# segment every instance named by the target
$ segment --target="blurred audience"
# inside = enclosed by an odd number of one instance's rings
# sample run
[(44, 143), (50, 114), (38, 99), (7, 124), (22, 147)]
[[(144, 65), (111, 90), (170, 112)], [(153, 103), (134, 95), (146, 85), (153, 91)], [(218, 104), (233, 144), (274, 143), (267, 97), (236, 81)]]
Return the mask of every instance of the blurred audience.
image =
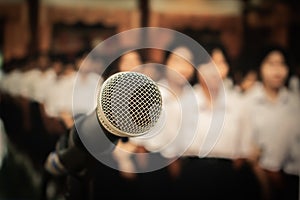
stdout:
[(258, 75), (260, 82), (245, 94), (244, 99), (245, 103), (244, 112), (248, 118), (246, 128), (244, 131), (245, 134), (250, 134), (252, 150), (251, 160), (257, 165), (255, 170), (260, 181), (266, 199), (299, 199), (299, 162), (300, 158), (299, 153), (299, 139), (300, 131), (298, 122), (300, 110), (299, 98), (287, 88), (288, 79), (290, 70), (290, 65), (287, 52), (283, 48), (276, 46), (271, 46), (264, 49), (258, 57)]
[[(243, 172), (247, 175), (242, 175), (235, 163), (237, 159), (245, 158), (243, 146), (240, 145), (244, 139), (242, 132), (242, 103), (238, 96), (233, 89), (233, 85), (227, 76), (230, 66), (225, 58), (226, 52), (225, 48), (220, 48), (221, 45), (213, 44), (209, 44), (207, 48), (211, 48), (210, 55), (212, 57), (205, 62), (198, 65), (198, 82), (194, 87), (197, 103), (192, 103), (191, 94), (184, 95), (183, 100), (183, 110), (188, 110), (189, 116), (189, 120), (182, 125), (182, 142), (187, 148), (182, 157), (186, 161), (180, 178), (181, 186), (178, 190), (187, 195), (192, 194), (198, 187), (203, 188), (203, 192), (198, 195), (204, 198), (217, 199), (224, 197), (231, 199), (254, 199), (258, 197), (256, 188), (250, 188), (251, 184), (242, 177), (253, 174), (250, 170)], [(196, 184), (185, 187), (188, 182), (195, 182)], [(251, 183), (255, 184), (255, 178)], [(216, 189), (218, 193), (214, 192)]]
[[(162, 193), (183, 194), (194, 196), (213, 198), (279, 200), (284, 199), (295, 200), (299, 198), (300, 135), (299, 116), (300, 111), (299, 76), (296, 71), (292, 71), (288, 52), (284, 48), (277, 46), (269, 46), (257, 55), (250, 55), (251, 65), (240, 59), (240, 66), (247, 66), (240, 70), (239, 81), (233, 76), (236, 72), (224, 46), (216, 42), (202, 44), (208, 55), (203, 55), (176, 41), (177, 45), (170, 44), (172, 52), (166, 52), (163, 64), (158, 64), (144, 58), (139, 50), (120, 49), (123, 54), (105, 68), (102, 58), (89, 55), (87, 51), (79, 52), (76, 56), (41, 54), (22, 59), (13, 59), (5, 63), (0, 81), (1, 102), (0, 141), (0, 176), (6, 179), (11, 173), (9, 166), (20, 167), (20, 154), (26, 162), (25, 177), (29, 173), (39, 177), (39, 180), (29, 178), (28, 191), (39, 190), (33, 195), (39, 195), (48, 199), (63, 196), (67, 187), (74, 186), (69, 199), (80, 199), (88, 191), (93, 191), (94, 197), (101, 197), (103, 190), (110, 193), (110, 187), (117, 183), (120, 191), (124, 196), (144, 195), (155, 197)], [(163, 99), (163, 113), (157, 125), (146, 137), (124, 138), (117, 143), (113, 156), (119, 170), (111, 169), (103, 164), (96, 165), (97, 169), (86, 166), (85, 173), (75, 176), (66, 172), (62, 174), (53, 173), (47, 167), (48, 159), (59, 146), (67, 145), (69, 131), (74, 124), (74, 118), (80, 115), (89, 113), (97, 107), (96, 95), (102, 83), (113, 74), (127, 71), (134, 71), (146, 74), (158, 83)], [(162, 169), (151, 172), (153, 156), (164, 163)], [(149, 169), (149, 173), (134, 173)], [(0, 198), (5, 191), (0, 189)]]

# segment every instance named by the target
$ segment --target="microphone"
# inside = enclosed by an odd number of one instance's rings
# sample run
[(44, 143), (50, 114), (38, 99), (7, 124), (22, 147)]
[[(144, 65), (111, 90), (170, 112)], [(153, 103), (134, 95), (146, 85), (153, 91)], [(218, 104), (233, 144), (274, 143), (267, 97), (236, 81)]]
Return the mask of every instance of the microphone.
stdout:
[(99, 93), (97, 103), (97, 115), (100, 122), (108, 131), (117, 136), (134, 137), (143, 135), (153, 127), (158, 120), (161, 113), (162, 101), (161, 94), (155, 82), (147, 76), (137, 72), (120, 72), (113, 75), (104, 82)]
[(147, 134), (151, 128), (155, 126), (160, 116), (162, 108), (162, 96), (156, 83), (150, 78), (142, 73), (134, 72), (119, 72), (112, 75), (106, 80), (102, 84), (97, 96), (97, 105), (94, 111), (87, 115), (81, 115), (75, 119), (75, 123), (68, 134), (68, 140), (67, 144), (65, 143), (66, 139), (62, 139), (66, 145), (60, 145), (58, 144), (55, 152), (50, 153), (45, 164), (46, 170), (53, 174), (62, 174), (68, 172), (77, 173), (83, 169), (91, 151), (100, 154), (112, 152), (118, 140), (123, 137), (135, 137)]

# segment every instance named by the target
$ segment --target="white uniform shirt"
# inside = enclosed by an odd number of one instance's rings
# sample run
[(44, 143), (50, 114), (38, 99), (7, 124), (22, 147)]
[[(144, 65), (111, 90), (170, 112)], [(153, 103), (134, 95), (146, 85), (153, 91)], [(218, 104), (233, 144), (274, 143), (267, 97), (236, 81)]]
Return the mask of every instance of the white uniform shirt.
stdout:
[(289, 89), (294, 93), (299, 96), (300, 96), (300, 78), (294, 75), (294, 76), (291, 77), (289, 81)]
[(41, 76), (41, 71), (38, 69), (32, 69), (27, 71), (26, 71), (22, 74), (22, 78), (20, 80), (20, 95), (24, 97), (29, 99), (33, 99), (34, 97), (34, 88), (36, 84), (39, 84), (40, 74)]
[[(190, 119), (187, 124), (184, 124), (183, 133), (186, 137), (182, 139), (185, 147), (188, 147), (184, 155), (188, 156), (211, 157), (225, 158), (232, 159), (237, 158), (240, 154), (240, 147), (239, 143), (242, 137), (241, 132), (241, 102), (239, 96), (235, 93), (230, 91), (220, 92), (217, 99), (214, 102), (214, 109), (208, 108), (206, 98), (200, 85), (194, 86), (198, 102), (196, 105), (185, 103), (189, 106), (186, 109), (190, 110)], [(189, 101), (188, 96), (184, 101)], [(198, 127), (195, 132), (194, 127)]]
[(88, 74), (83, 74), (79, 71), (77, 74), (75, 86), (74, 85), (73, 110), (74, 114), (86, 114), (91, 112), (96, 108), (97, 104), (97, 96), (99, 92), (100, 88), (101, 85), (103, 81), (101, 76), (95, 73), (91, 72), (87, 73)]
[(297, 169), (299, 169), (299, 153), (300, 149), (299, 142), (299, 131), (300, 133), (299, 124), (299, 114), (300, 114), (298, 98), (291, 93), (286, 88), (282, 88), (279, 92), (277, 103), (270, 102), (267, 97), (261, 84), (257, 84), (245, 97), (248, 106), (245, 110), (245, 115), (249, 115), (249, 122), (250, 126), (246, 126), (248, 130), (244, 130), (252, 135), (252, 141), (255, 146), (260, 149), (261, 153), (259, 164), (262, 168), (272, 171), (278, 171), (285, 168), (289, 173), (296, 173)]
[(23, 74), (20, 70), (16, 69), (7, 74), (7, 75), (3, 81), (3, 85), (4, 91), (5, 91), (9, 94), (13, 96), (16, 96), (20, 95), (20, 89), (22, 85), (21, 82)]
[(64, 75), (60, 76), (55, 83), (49, 90), (45, 101), (45, 110), (48, 115), (54, 117), (59, 117), (60, 113), (63, 112), (67, 112), (71, 114), (72, 114), (72, 105), (73, 91), (76, 75), (76, 73), (73, 73), (66, 76)]
[(44, 103), (45, 99), (46, 99), (49, 88), (54, 84), (57, 78), (57, 76), (54, 70), (49, 69), (49, 70), (40, 73), (38, 77), (36, 77), (35, 81), (36, 81), (32, 86), (32, 99), (40, 103)]

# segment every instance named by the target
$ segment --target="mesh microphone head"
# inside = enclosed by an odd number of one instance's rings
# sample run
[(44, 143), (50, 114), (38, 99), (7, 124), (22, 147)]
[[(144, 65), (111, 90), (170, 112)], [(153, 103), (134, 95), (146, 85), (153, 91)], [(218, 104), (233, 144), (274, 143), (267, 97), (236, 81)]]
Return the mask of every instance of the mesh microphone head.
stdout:
[(97, 106), (97, 115), (100, 122), (107, 130), (113, 134), (120, 136), (129, 137), (139, 136), (144, 134), (154, 126), (160, 117), (162, 105), (162, 97), (157, 85), (152, 79), (140, 73), (134, 72), (119, 72), (109, 77), (103, 84), (98, 95)]

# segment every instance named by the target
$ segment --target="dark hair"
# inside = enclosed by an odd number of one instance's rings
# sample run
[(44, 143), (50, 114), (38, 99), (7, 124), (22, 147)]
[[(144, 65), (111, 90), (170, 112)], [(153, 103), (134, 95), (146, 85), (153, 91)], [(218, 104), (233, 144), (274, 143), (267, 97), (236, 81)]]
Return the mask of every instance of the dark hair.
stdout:
[(144, 60), (139, 49), (131, 50), (129, 49), (131, 48), (124, 48), (117, 51), (118, 52), (114, 55), (119, 55), (119, 57), (111, 62), (104, 71), (102, 75), (103, 80), (105, 80), (112, 75), (118, 72), (120, 72), (119, 65), (120, 67), (120, 62), (123, 56), (127, 54), (127, 53), (136, 52), (138, 53), (142, 61)]
[[(193, 48), (191, 48), (187, 45), (179, 41), (175, 42), (170, 43), (167, 49), (170, 49), (167, 51), (163, 51), (165, 52), (164, 57), (163, 64), (166, 65), (166, 63), (170, 56), (176, 48), (180, 47), (184, 47), (188, 49), (191, 53), (193, 57), (192, 60), (188, 61), (188, 62), (192, 64), (194, 71), (192, 75), (192, 76), (188, 82), (192, 85), (196, 84), (198, 81), (197, 76), (197, 72), (196, 68), (198, 63), (197, 60), (198, 56), (197, 58), (196, 52), (193, 51)], [(163, 70), (163, 74), (165, 74), (165, 70)]]
[(222, 53), (228, 65), (228, 77), (231, 77), (229, 78), (234, 79), (233, 75), (233, 71), (232, 64), (231, 60), (228, 54), (227, 48), (220, 42), (216, 42), (218, 41), (214, 42), (204, 43), (203, 46), (204, 48), (211, 57), (213, 52), (213, 51), (217, 49), (221, 50)]
[[(165, 51), (164, 57), (163, 64), (165, 64), (169, 57), (176, 48), (180, 47), (184, 47), (188, 49), (192, 53), (193, 59), (194, 60), (190, 61), (192, 65), (193, 65), (196, 67), (202, 62), (204, 62), (200, 60), (204, 58), (203, 57), (200, 55), (204, 53), (204, 49), (199, 49), (199, 44), (196, 40), (193, 42), (186, 41), (185, 38), (178, 38), (180, 39), (175, 39), (171, 42), (168, 45), (166, 49), (169, 49)], [(203, 59), (206, 59), (206, 56), (205, 58)]]
[(292, 73), (291, 66), (292, 65), (288, 50), (281, 46), (277, 45), (270, 45), (263, 47), (259, 53), (256, 57), (255, 62), (256, 69), (258, 76), (258, 80), (261, 81), (262, 79), (260, 71), (261, 69), (262, 63), (264, 60), (271, 52), (276, 51), (280, 52), (283, 55), (285, 63), (289, 72), (285, 85), (287, 85)]
[(212, 55), (213, 51), (217, 49), (219, 49), (222, 51), (222, 55), (223, 54), (225, 59), (229, 66), (230, 68), (231, 64), (231, 61), (228, 54), (227, 50), (224, 45), (218, 42), (213, 42), (209, 43), (203, 44), (203, 46), (209, 55)]
[(122, 55), (120, 56), (108, 65), (103, 72), (102, 75), (103, 80), (105, 80), (111, 76), (112, 75), (118, 72), (119, 72), (119, 65)]

